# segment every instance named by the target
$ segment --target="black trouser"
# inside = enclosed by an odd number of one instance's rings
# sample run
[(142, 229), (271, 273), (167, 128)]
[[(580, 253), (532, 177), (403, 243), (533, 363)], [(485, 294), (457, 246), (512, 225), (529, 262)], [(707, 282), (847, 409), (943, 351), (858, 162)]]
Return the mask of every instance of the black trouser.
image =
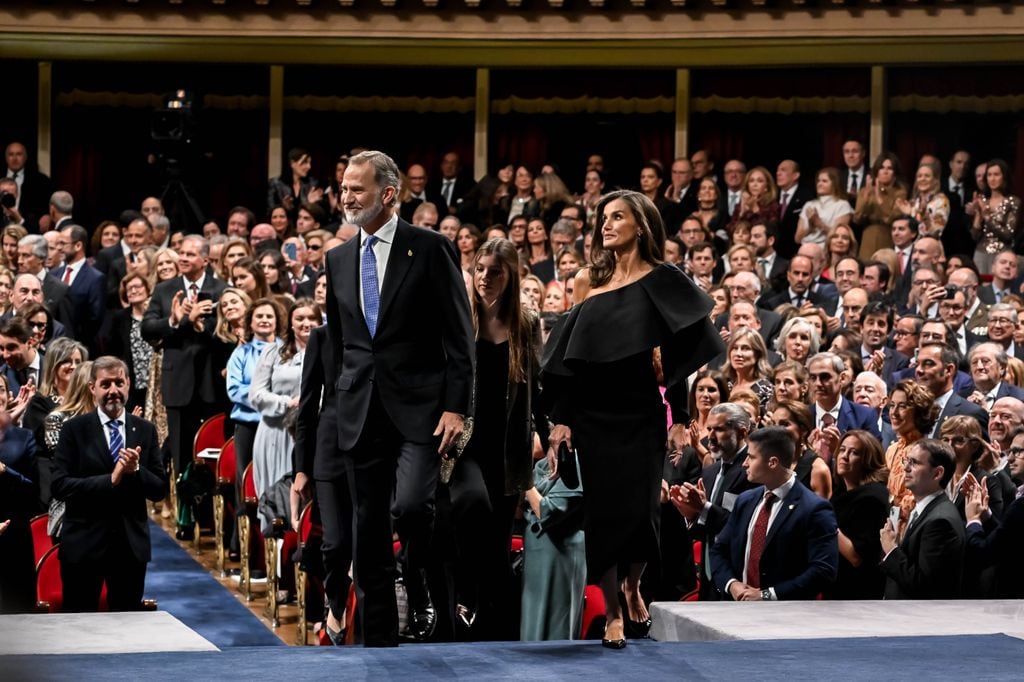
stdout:
[(345, 611), (348, 594), (352, 582), (348, 572), (352, 561), (352, 530), (353, 508), (348, 476), (343, 475), (330, 480), (319, 480), (315, 481), (317, 502), (319, 506), (323, 531), (322, 543), (321, 547), (325, 572), (324, 583), (325, 596), (335, 617), (340, 619)]
[(126, 547), (108, 549), (106, 556), (82, 563), (71, 563), (61, 560), (61, 576), (63, 587), (63, 612), (97, 612), (102, 588), (106, 582), (108, 607), (110, 611), (136, 611), (141, 609), (147, 564), (136, 559), (130, 548)]
[[(395, 646), (398, 641), (398, 619), (395, 586), (396, 569), (392, 541), (392, 524), (404, 547), (408, 580), (419, 580), (426, 568), (430, 550), (429, 544), (433, 525), (439, 461), (436, 442), (420, 443), (405, 441), (394, 426), (374, 392), (360, 439), (352, 449), (341, 453), (349, 472), (350, 489), (355, 510), (354, 569), (365, 646)], [(323, 521), (326, 527), (328, 521), (325, 514)]]
[(478, 613), (474, 627), (474, 639), (517, 639), (519, 629), (514, 606), (510, 554), (510, 545), (515, 512), (519, 497), (504, 494), (504, 463), (500, 453), (496, 453), (495, 461), (480, 462), (474, 457), (465, 457), (456, 464), (450, 484), (453, 522), (458, 550), (456, 585), (459, 602)]
[(244, 489), (243, 491), (245, 469), (251, 463), (253, 456), (253, 444), (258, 422), (250, 422), (236, 421), (234, 431), (236, 464), (235, 481), (235, 515), (232, 523), (234, 527), (229, 534), (231, 551), (239, 551), (239, 543), (237, 531), (237, 519), (245, 514)]

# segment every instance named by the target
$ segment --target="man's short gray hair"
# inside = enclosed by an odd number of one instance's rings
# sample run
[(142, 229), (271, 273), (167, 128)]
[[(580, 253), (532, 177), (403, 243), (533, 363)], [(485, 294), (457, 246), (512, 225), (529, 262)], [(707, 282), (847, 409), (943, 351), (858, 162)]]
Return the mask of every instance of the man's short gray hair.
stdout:
[(994, 353), (997, 364), (1004, 369), (1008, 366), (1008, 355), (1001, 344), (992, 342), (985, 342), (975, 346), (968, 352), (968, 360), (971, 364), (976, 353), (984, 349)]
[(550, 231), (552, 235), (556, 233), (560, 235), (571, 237), (575, 239), (577, 231), (573, 221), (565, 219), (558, 219), (553, 225)]
[(807, 361), (806, 365), (809, 369), (812, 363), (821, 361), (829, 363), (837, 375), (841, 374), (846, 368), (845, 363), (839, 355), (831, 352), (820, 352), (810, 357)]
[(371, 164), (374, 170), (374, 179), (379, 188), (391, 187), (395, 188), (395, 194), (388, 207), (394, 207), (398, 202), (398, 196), (401, 185), (401, 175), (399, 169), (393, 159), (382, 151), (368, 150), (351, 157), (349, 161), (349, 166)]
[(991, 306), (988, 312), (989, 317), (994, 312), (1003, 312), (1008, 313), (1015, 325), (1018, 321), (1018, 314), (1015, 307), (1007, 303), (996, 303)]
[(709, 417), (721, 414), (726, 417), (726, 425), (730, 428), (749, 432), (751, 424), (751, 420), (750, 413), (743, 407), (736, 403), (726, 402), (713, 406), (709, 412)]
[(52, 194), (49, 203), (59, 212), (63, 214), (69, 215), (73, 212), (74, 203), (72, 195), (68, 191), (58, 190)]
[(182, 241), (182, 245), (189, 241), (193, 241), (198, 243), (200, 247), (200, 255), (204, 258), (208, 258), (209, 254), (210, 242), (203, 236), (196, 234), (189, 234), (184, 237)]
[(106, 355), (98, 358), (94, 361), (90, 369), (90, 382), (95, 382), (99, 371), (116, 371), (119, 369), (128, 377), (128, 369), (126, 363), (122, 360), (114, 356)]
[(760, 278), (756, 274), (746, 271), (740, 271), (734, 276), (733, 281), (746, 287), (751, 287), (760, 293), (762, 289)]
[(24, 237), (18, 242), (18, 246), (29, 246), (32, 250), (33, 255), (44, 261), (48, 258), (49, 246), (45, 238), (41, 235), (32, 234)]

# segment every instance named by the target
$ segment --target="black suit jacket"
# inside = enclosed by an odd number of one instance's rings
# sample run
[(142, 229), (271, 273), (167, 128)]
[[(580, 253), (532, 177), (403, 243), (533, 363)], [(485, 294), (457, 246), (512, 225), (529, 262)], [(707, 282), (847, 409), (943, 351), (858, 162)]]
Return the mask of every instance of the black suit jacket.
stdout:
[[(765, 297), (759, 298), (758, 305), (766, 310), (773, 310), (780, 305), (793, 302), (789, 294), (788, 283), (783, 290)], [(804, 295), (805, 300), (809, 300), (814, 305), (823, 309), (830, 315), (834, 315), (837, 305), (837, 298), (833, 297), (828, 297), (813, 291), (809, 291)]]
[(779, 219), (775, 249), (789, 258), (795, 255), (798, 247), (794, 239), (800, 215), (806, 202), (814, 198), (814, 193), (805, 187), (798, 185), (784, 212)]
[(108, 318), (99, 334), (99, 342), (103, 353), (121, 358), (128, 365), (131, 384), (133, 388), (138, 386), (138, 373), (132, 358), (130, 337), (132, 322), (132, 308), (122, 308), (113, 312)]
[[(770, 349), (775, 339), (778, 335), (783, 325), (781, 316), (769, 309), (758, 306), (756, 309), (757, 315), (761, 323), (761, 327), (760, 334)], [(715, 320), (714, 324), (717, 329), (727, 328), (729, 321), (729, 312), (720, 314)]]
[(856, 191), (852, 194), (847, 193), (849, 183), (850, 169), (844, 165), (840, 172), (840, 185), (852, 207), (856, 205), (857, 193), (863, 188), (865, 180), (865, 176), (870, 174), (870, 168), (865, 164), (858, 173), (856, 187)]
[[(402, 219), (411, 223), (415, 211), (424, 201), (418, 198), (412, 198), (408, 201), (402, 202), (400, 208), (400, 215)], [(438, 220), (442, 219), (447, 213), (445, 203), (443, 197), (438, 193), (424, 190), (426, 201), (434, 204), (438, 212)], [(456, 183), (456, 191), (458, 188), (458, 183)]]
[(74, 329), (72, 306), (71, 301), (68, 297), (69, 287), (48, 272), (42, 282), (42, 287), (45, 305), (55, 320), (59, 321), (70, 330)]
[(1024, 582), (1021, 577), (1024, 566), (1024, 498), (1017, 498), (1007, 507), (1001, 522), (990, 521), (983, 526), (979, 524), (970, 524), (966, 530), (967, 559), (984, 567), (995, 566), (995, 585), (993, 597), (1016, 599), (1024, 598)]
[(893, 373), (906, 369), (909, 365), (909, 357), (887, 346), (883, 346), (883, 351), (885, 358), (882, 369), (881, 377), (891, 389), (894, 384), (892, 377)]
[[(22, 384), (18, 377), (18, 371), (9, 366), (7, 363), (0, 363), (0, 371), (4, 376), (8, 385), (8, 389), (12, 396), (17, 396)], [(39, 369), (37, 373), (35, 382), (38, 387), (41, 382), (41, 373), (44, 366), (45, 351), (36, 349), (39, 356)]]
[(337, 375), (334, 350), (327, 325), (322, 325), (311, 332), (303, 362), (301, 386), (297, 417), (293, 459), (293, 473), (304, 473), (311, 478), (326, 480), (337, 478), (344, 473), (341, 459), (337, 454), (337, 402), (334, 379)]
[(439, 177), (435, 180), (430, 181), (425, 190), (428, 196), (432, 196), (438, 199), (438, 203), (439, 219), (450, 213), (456, 212), (459, 206), (468, 193), (472, 190), (476, 183), (469, 178), (460, 175), (456, 180), (451, 195), (451, 203), (446, 206), (441, 190), (443, 186), (443, 179)]
[(105, 287), (105, 304), (108, 309), (115, 309), (120, 307), (119, 289), (120, 281), (126, 273), (126, 262), (124, 252), (120, 242), (110, 247), (105, 248), (99, 251), (94, 260), (94, 268), (106, 276)]
[[(785, 498), (777, 502), (780, 506), (768, 531), (760, 564), (760, 584), (762, 588), (773, 588), (778, 600), (813, 599), (835, 580), (838, 570), (837, 520), (831, 505), (796, 480)], [(711, 548), (712, 576), (719, 591), (728, 596), (725, 585), (733, 579), (743, 581), (749, 528), (755, 509), (766, 491), (763, 485), (740, 495), (726, 525)]]
[[(220, 394), (213, 382), (225, 383), (219, 372), (224, 367), (214, 367), (213, 357), (210, 351), (216, 319), (214, 312), (203, 318), (203, 331), (196, 331), (186, 316), (178, 326), (172, 327), (169, 322), (172, 301), (176, 293), (186, 290), (181, 276), (158, 284), (154, 290), (142, 324), (142, 337), (155, 347), (164, 349), (161, 385), (165, 406), (174, 408), (186, 406), (197, 400), (213, 404)], [(215, 304), (226, 287), (224, 282), (207, 275), (199, 294), (210, 294)]]
[(902, 542), (882, 561), (881, 568), (886, 577), (885, 599), (954, 599), (960, 597), (965, 547), (965, 532), (964, 525), (955, 507), (944, 492), (930, 502), (915, 523), (908, 528)]
[[(100, 271), (85, 262), (72, 282), (66, 296), (71, 308), (71, 334), (77, 339), (87, 344), (94, 349), (96, 336), (103, 322), (105, 310), (104, 296), (105, 292), (105, 277)], [(62, 283), (66, 265), (62, 265), (50, 273), (56, 280)]]
[[(31, 233), (39, 234), (38, 220), (42, 216), (48, 215), (49, 207), (49, 201), (53, 191), (53, 184), (50, 177), (38, 171), (26, 168), (20, 192), (19, 211), (24, 218), (24, 227)], [(7, 171), (2, 175), (6, 177)]]
[(457, 255), (450, 241), (441, 234), (412, 226), (399, 219), (381, 288), (376, 336), (370, 337), (360, 301), (360, 248), (363, 235), (329, 251), (326, 258), (328, 323), (335, 351), (337, 406), (339, 416), (338, 445), (342, 450), (352, 450), (362, 432), (374, 390), (398, 431), (409, 441), (430, 444), (441, 412), (446, 411), (469, 415), (474, 367), (474, 340), (468, 298)]
[(163, 469), (154, 424), (125, 412), (125, 448), (141, 447), (140, 469), (137, 473), (125, 475), (117, 487), (111, 481), (114, 463), (98, 413), (94, 411), (69, 419), (62, 428), (53, 463), (52, 491), (55, 498), (66, 501), (66, 509), (62, 528), (60, 557), (63, 562), (74, 563), (103, 560), (109, 550), (127, 547), (139, 562), (148, 562), (150, 558), (150, 541), (146, 500), (161, 500), (167, 493), (168, 485)]

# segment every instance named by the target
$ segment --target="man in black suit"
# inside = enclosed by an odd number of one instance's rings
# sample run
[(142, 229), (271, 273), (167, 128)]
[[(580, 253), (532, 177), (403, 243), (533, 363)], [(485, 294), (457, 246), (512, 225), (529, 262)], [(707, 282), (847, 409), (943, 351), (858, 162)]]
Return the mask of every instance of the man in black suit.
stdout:
[(432, 196), (438, 197), (442, 200), (437, 206), (442, 215), (457, 213), (461, 201), (471, 189), (475, 183), (462, 176), (460, 159), (457, 153), (452, 150), (443, 155), (440, 165), (441, 175), (440, 179), (431, 182), (428, 186), (427, 193)]
[(48, 202), (52, 192), (52, 183), (48, 176), (30, 167), (26, 148), (22, 143), (15, 141), (7, 146), (5, 155), (6, 167), (4, 177), (9, 178), (16, 183), (18, 201), (15, 208), (24, 219), (23, 224), (29, 232), (39, 232), (39, 221), (45, 222), (49, 228), (49, 218), (47, 214)]
[(54, 318), (68, 328), (72, 327), (72, 320), (71, 301), (67, 298), (68, 286), (48, 273), (45, 267), (49, 249), (46, 239), (41, 235), (30, 234), (22, 238), (18, 244), (18, 274), (30, 274), (36, 277), (41, 284), (43, 295), (43, 302)]
[(950, 211), (946, 226), (943, 231), (942, 240), (947, 253), (952, 254), (964, 253), (969, 254), (973, 252), (974, 244), (970, 237), (969, 230), (970, 224), (964, 208), (973, 199), (972, 180), (970, 170), (970, 154), (961, 148), (952, 154), (948, 163), (949, 173), (941, 189), (949, 201)]
[[(724, 342), (728, 343), (729, 338), (741, 327), (746, 327), (762, 333), (762, 322), (759, 315), (763, 313), (772, 314), (768, 311), (758, 310), (753, 304), (743, 300), (736, 300), (731, 305), (729, 311), (725, 313), (727, 333), (720, 329), (720, 334)], [(724, 350), (707, 363), (708, 368), (718, 369), (727, 361), (727, 352)], [(769, 346), (767, 357), (769, 365), (773, 367), (782, 362), (782, 357)]]
[[(404, 578), (410, 604), (410, 622), (403, 636), (417, 641), (431, 638), (437, 621), (425, 580), (426, 556), (432, 530), (439, 455), (444, 455), (461, 433), (469, 411), (473, 372), (473, 333), (466, 290), (455, 250), (443, 235), (411, 226), (396, 215), (399, 172), (393, 161), (382, 152), (366, 151), (351, 158), (341, 189), (346, 221), (361, 226), (360, 236), (330, 251), (326, 256), (328, 328), (335, 349), (337, 402), (339, 421), (337, 445), (348, 472), (355, 509), (355, 578), (360, 597), (364, 642), (368, 646), (397, 646), (399, 634), (394, 584), (395, 566), (392, 548), (392, 521), (405, 550)], [(322, 512), (339, 506), (341, 501), (321, 501)], [(325, 526), (345, 520), (323, 516)]]
[(991, 305), (1002, 302), (1003, 297), (1014, 293), (1013, 284), (1018, 280), (1018, 266), (1015, 252), (1008, 248), (996, 254), (993, 260), (991, 270), (992, 278), (991, 282), (980, 287), (978, 291), (978, 296), (982, 302)]
[(72, 196), (69, 192), (62, 190), (57, 190), (50, 197), (48, 206), (50, 221), (52, 226), (50, 231), (61, 231), (65, 226), (75, 223), (72, 214), (74, 206), (74, 201)]
[(206, 272), (209, 252), (208, 241), (199, 235), (187, 235), (182, 243), (178, 263), (181, 276), (159, 283), (154, 290), (142, 323), (142, 336), (152, 345), (163, 349), (161, 390), (167, 413), (170, 451), (179, 473), (190, 458), (193, 439), (202, 421), (217, 412), (215, 381), (223, 382), (219, 367), (214, 367), (209, 345), (216, 323), (215, 306), (226, 285)]
[(721, 403), (710, 410), (707, 420), (709, 450), (715, 457), (715, 462), (704, 470), (696, 486), (687, 482), (670, 488), (670, 499), (684, 518), (694, 540), (701, 540), (703, 544), (700, 572), (700, 600), (705, 601), (718, 601), (723, 597), (711, 579), (710, 545), (725, 526), (739, 496), (756, 485), (747, 479), (743, 464), (747, 456), (747, 438), (751, 425), (749, 413), (740, 405), (733, 403)]
[[(733, 278), (730, 287), (733, 303), (744, 301), (757, 306), (757, 316), (761, 323), (760, 328), (761, 334), (769, 348), (781, 330), (783, 324), (781, 316), (773, 311), (758, 304), (761, 291), (761, 284), (760, 279), (756, 274), (747, 272), (739, 272)], [(725, 329), (730, 328), (730, 314), (726, 312), (718, 316), (714, 321), (717, 329)]]
[(758, 269), (770, 288), (782, 283), (790, 261), (781, 256), (775, 249), (776, 239), (778, 232), (774, 226), (759, 223), (751, 226), (751, 243), (755, 248), (756, 252)]
[(780, 252), (790, 256), (796, 253), (797, 247), (794, 238), (801, 213), (806, 202), (814, 197), (813, 193), (800, 185), (800, 168), (797, 162), (787, 158), (778, 164), (776, 172), (776, 181), (778, 186), (780, 214), (777, 231), (778, 237), (777, 247)]
[(865, 152), (864, 145), (859, 141), (850, 139), (844, 142), (842, 149), (844, 161), (844, 166), (840, 174), (840, 184), (851, 205), (856, 205), (857, 194), (864, 185), (866, 178), (870, 172), (865, 162)]
[(101, 254), (107, 253), (104, 258), (106, 270), (99, 268), (100, 258), (96, 260), (97, 266), (106, 276), (106, 307), (110, 309), (116, 309), (121, 306), (119, 288), (121, 280), (127, 274), (128, 262), (134, 262), (138, 256), (139, 251), (152, 243), (152, 227), (147, 219), (140, 215), (133, 218), (124, 230), (122, 241), (125, 248), (118, 244), (103, 250)]
[(967, 310), (966, 295), (964, 291), (947, 287), (945, 291), (945, 297), (939, 304), (939, 316), (952, 330), (957, 349), (962, 358), (966, 358), (970, 350), (985, 339), (973, 333), (966, 327), (966, 314)]
[(954, 455), (949, 445), (935, 439), (922, 439), (910, 447), (904, 469), (906, 486), (913, 494), (916, 503), (905, 529), (894, 528), (890, 518), (881, 530), (880, 535), (884, 557), (881, 568), (886, 577), (884, 599), (954, 599), (960, 596), (964, 558), (965, 538), (964, 523), (944, 490), (954, 475)]
[(337, 447), (338, 429), (335, 354), (328, 327), (322, 324), (311, 332), (302, 369), (302, 378), (295, 433), (293, 468), (293, 489), (305, 500), (311, 499), (315, 482), (316, 498), (320, 507), (320, 518), (340, 519), (341, 523), (323, 524), (324, 535), (321, 547), (325, 571), (324, 589), (330, 608), (326, 618), (327, 633), (333, 643), (342, 644), (346, 605), (350, 584), (349, 570), (352, 559), (352, 503), (348, 477)]
[(13, 397), (17, 396), (22, 386), (30, 382), (38, 386), (42, 381), (43, 352), (35, 348), (31, 341), (32, 331), (21, 317), (13, 317), (0, 323), (0, 373), (6, 378), (8, 390)]
[(838, 543), (837, 520), (830, 504), (800, 483), (791, 469), (794, 460), (795, 448), (791, 435), (782, 427), (773, 426), (754, 431), (748, 439), (748, 454), (743, 464), (748, 480), (757, 486), (739, 497), (725, 527), (715, 540), (710, 552), (715, 586), (735, 601), (813, 600), (835, 579), (838, 569)]
[(91, 370), (89, 385), (98, 410), (72, 418), (63, 426), (54, 456), (53, 497), (66, 503), (59, 551), (65, 612), (97, 611), (102, 586), (106, 582), (108, 604), (111, 611), (139, 610), (142, 601), (147, 563), (150, 559), (150, 538), (146, 499), (156, 501), (165, 498), (168, 484), (163, 471), (155, 427), (151, 423), (127, 413), (125, 406), (129, 389), (128, 371), (124, 361), (105, 355), (95, 361)]
[(65, 264), (49, 273), (70, 288), (67, 297), (71, 305), (72, 335), (77, 339), (89, 344), (91, 350), (96, 350), (95, 341), (105, 313), (104, 301), (105, 287), (105, 276), (86, 261), (86, 250), (88, 246), (88, 233), (81, 225), (69, 225), (61, 230), (65, 244), (64, 251)]
[(441, 195), (427, 191), (428, 175), (424, 167), (419, 164), (413, 164), (408, 167), (405, 177), (408, 184), (410, 195), (409, 199), (402, 202), (400, 212), (402, 219), (411, 222), (413, 214), (418, 206), (424, 203), (431, 203), (440, 209), (446, 203)]
[[(1004, 502), (1009, 502), (1000, 521), (994, 519), (988, 507), (988, 498), (986, 485), (975, 485), (967, 496), (966, 511), (966, 549), (968, 561), (983, 567), (995, 566), (994, 584), (992, 598), (1024, 599), (1024, 582), (1020, 578), (1024, 565), (1024, 492), (1024, 486), (1017, 488), (1011, 498), (1004, 497)], [(1024, 430), (1013, 437), (1011, 446), (1007, 449), (1008, 469), (1017, 480), (1024, 480)]]
[(666, 211), (666, 234), (670, 236), (676, 234), (679, 230), (683, 220), (697, 210), (698, 183), (693, 182), (694, 178), (692, 166), (688, 158), (681, 157), (674, 160), (670, 168), (670, 181), (664, 192), (665, 199), (672, 203)]
[(837, 303), (837, 298), (827, 299), (820, 294), (810, 290), (813, 268), (811, 259), (805, 256), (797, 255), (790, 261), (786, 276), (788, 287), (768, 297), (762, 297), (759, 302), (759, 306), (765, 309), (773, 310), (779, 305), (790, 303), (798, 308), (802, 308), (806, 304), (825, 309), (828, 314), (832, 315), (835, 311)]
[(886, 345), (887, 339), (893, 323), (892, 307), (877, 301), (867, 304), (861, 313), (860, 329), (863, 340), (861, 354), (865, 370), (874, 371), (889, 387), (893, 385), (891, 380), (893, 372), (909, 367), (909, 357)]
[(941, 432), (941, 426), (947, 417), (955, 415), (967, 415), (976, 419), (987, 438), (988, 416), (986, 411), (977, 405), (963, 398), (954, 391), (954, 379), (957, 372), (958, 357), (955, 351), (946, 345), (938, 343), (926, 343), (919, 348), (915, 372), (915, 379), (930, 390), (941, 410), (932, 431), (932, 437), (937, 437)]

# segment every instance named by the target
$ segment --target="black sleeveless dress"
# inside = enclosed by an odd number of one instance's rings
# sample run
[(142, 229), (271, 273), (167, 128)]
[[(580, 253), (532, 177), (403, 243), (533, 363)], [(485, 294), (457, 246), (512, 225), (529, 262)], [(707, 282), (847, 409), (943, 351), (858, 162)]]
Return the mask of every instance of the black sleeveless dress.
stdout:
[(666, 414), (653, 364), (653, 349), (661, 347), (667, 399), (678, 422), (685, 423), (687, 411), (686, 377), (721, 351), (721, 340), (708, 318), (713, 302), (674, 265), (662, 264), (635, 283), (591, 297), (572, 310), (550, 339), (545, 352), (543, 383), (553, 422), (569, 425), (579, 457), (584, 501), (584, 525), (589, 582), (594, 583), (612, 566), (655, 559), (659, 555), (660, 485), (666, 453)]

